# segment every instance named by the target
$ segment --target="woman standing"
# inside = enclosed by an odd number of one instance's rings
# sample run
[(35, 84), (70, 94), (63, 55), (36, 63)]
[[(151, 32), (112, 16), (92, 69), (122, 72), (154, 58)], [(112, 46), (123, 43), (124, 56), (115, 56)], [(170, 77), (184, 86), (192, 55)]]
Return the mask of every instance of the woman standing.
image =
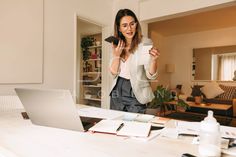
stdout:
[(141, 113), (145, 113), (146, 108), (146, 104), (151, 101), (154, 97), (150, 84), (149, 80), (157, 78), (157, 60), (160, 54), (156, 48), (152, 47), (146, 55), (150, 55), (150, 60), (148, 64), (142, 65), (137, 64), (140, 59), (140, 53), (146, 53), (142, 51), (145, 41), (142, 37), (141, 27), (139, 22), (135, 14), (131, 10), (127, 9), (122, 9), (118, 11), (115, 19), (114, 28), (114, 36), (118, 38), (119, 42), (117, 46), (113, 44), (113, 57), (110, 68), (111, 73), (114, 77), (112, 86), (112, 90), (110, 94), (111, 98), (110, 103), (111, 109), (124, 111), (131, 112)]

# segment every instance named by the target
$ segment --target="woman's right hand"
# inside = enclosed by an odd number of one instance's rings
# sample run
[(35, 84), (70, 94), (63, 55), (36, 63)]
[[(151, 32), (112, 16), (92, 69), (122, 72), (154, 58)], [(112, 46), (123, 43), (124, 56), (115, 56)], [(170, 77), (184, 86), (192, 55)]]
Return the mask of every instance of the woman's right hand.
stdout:
[(113, 47), (113, 56), (116, 57), (120, 57), (120, 56), (122, 52), (125, 47), (125, 44), (123, 40), (119, 40), (119, 42), (117, 46), (113, 44), (112, 43)]

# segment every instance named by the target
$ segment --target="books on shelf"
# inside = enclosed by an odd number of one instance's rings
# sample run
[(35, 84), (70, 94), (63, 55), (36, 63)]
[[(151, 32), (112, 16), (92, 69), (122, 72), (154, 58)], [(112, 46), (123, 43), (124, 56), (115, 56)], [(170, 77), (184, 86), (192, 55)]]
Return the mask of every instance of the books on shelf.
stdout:
[(144, 123), (132, 121), (113, 120), (102, 120), (88, 130), (94, 132), (106, 133), (115, 134), (121, 136), (126, 136), (143, 137), (148, 137), (151, 129), (151, 124), (149, 123)]

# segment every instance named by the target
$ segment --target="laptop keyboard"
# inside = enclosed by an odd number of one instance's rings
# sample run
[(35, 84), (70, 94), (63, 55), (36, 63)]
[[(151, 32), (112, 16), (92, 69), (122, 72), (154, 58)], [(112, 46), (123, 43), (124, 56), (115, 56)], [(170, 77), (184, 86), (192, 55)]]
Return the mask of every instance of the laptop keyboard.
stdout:
[(82, 117), (80, 116), (82, 123), (83, 126), (85, 131), (86, 131), (97, 123), (103, 119), (98, 118), (86, 117)]

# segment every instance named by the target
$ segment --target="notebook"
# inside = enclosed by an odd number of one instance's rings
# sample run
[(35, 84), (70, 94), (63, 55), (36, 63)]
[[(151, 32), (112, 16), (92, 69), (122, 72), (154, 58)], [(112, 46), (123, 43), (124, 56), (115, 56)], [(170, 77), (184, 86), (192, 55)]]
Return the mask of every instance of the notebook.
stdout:
[(95, 123), (100, 121), (102, 119), (96, 118), (91, 118), (85, 117), (81, 118), (78, 113), (76, 106), (72, 98), (72, 96), (69, 90), (49, 89), (32, 89), (20, 88), (16, 88), (15, 90), (26, 111), (28, 116), (32, 123), (38, 125), (58, 128), (79, 131), (85, 131)]
[(157, 117), (153, 118), (150, 122), (154, 124), (159, 124), (157, 125), (163, 126), (171, 119), (168, 118), (160, 117)]
[(114, 134), (122, 136), (126, 136), (143, 137), (148, 137), (151, 129), (151, 125), (150, 123), (146, 123), (131, 121), (113, 120), (102, 120), (88, 130), (94, 132), (107, 133)]

